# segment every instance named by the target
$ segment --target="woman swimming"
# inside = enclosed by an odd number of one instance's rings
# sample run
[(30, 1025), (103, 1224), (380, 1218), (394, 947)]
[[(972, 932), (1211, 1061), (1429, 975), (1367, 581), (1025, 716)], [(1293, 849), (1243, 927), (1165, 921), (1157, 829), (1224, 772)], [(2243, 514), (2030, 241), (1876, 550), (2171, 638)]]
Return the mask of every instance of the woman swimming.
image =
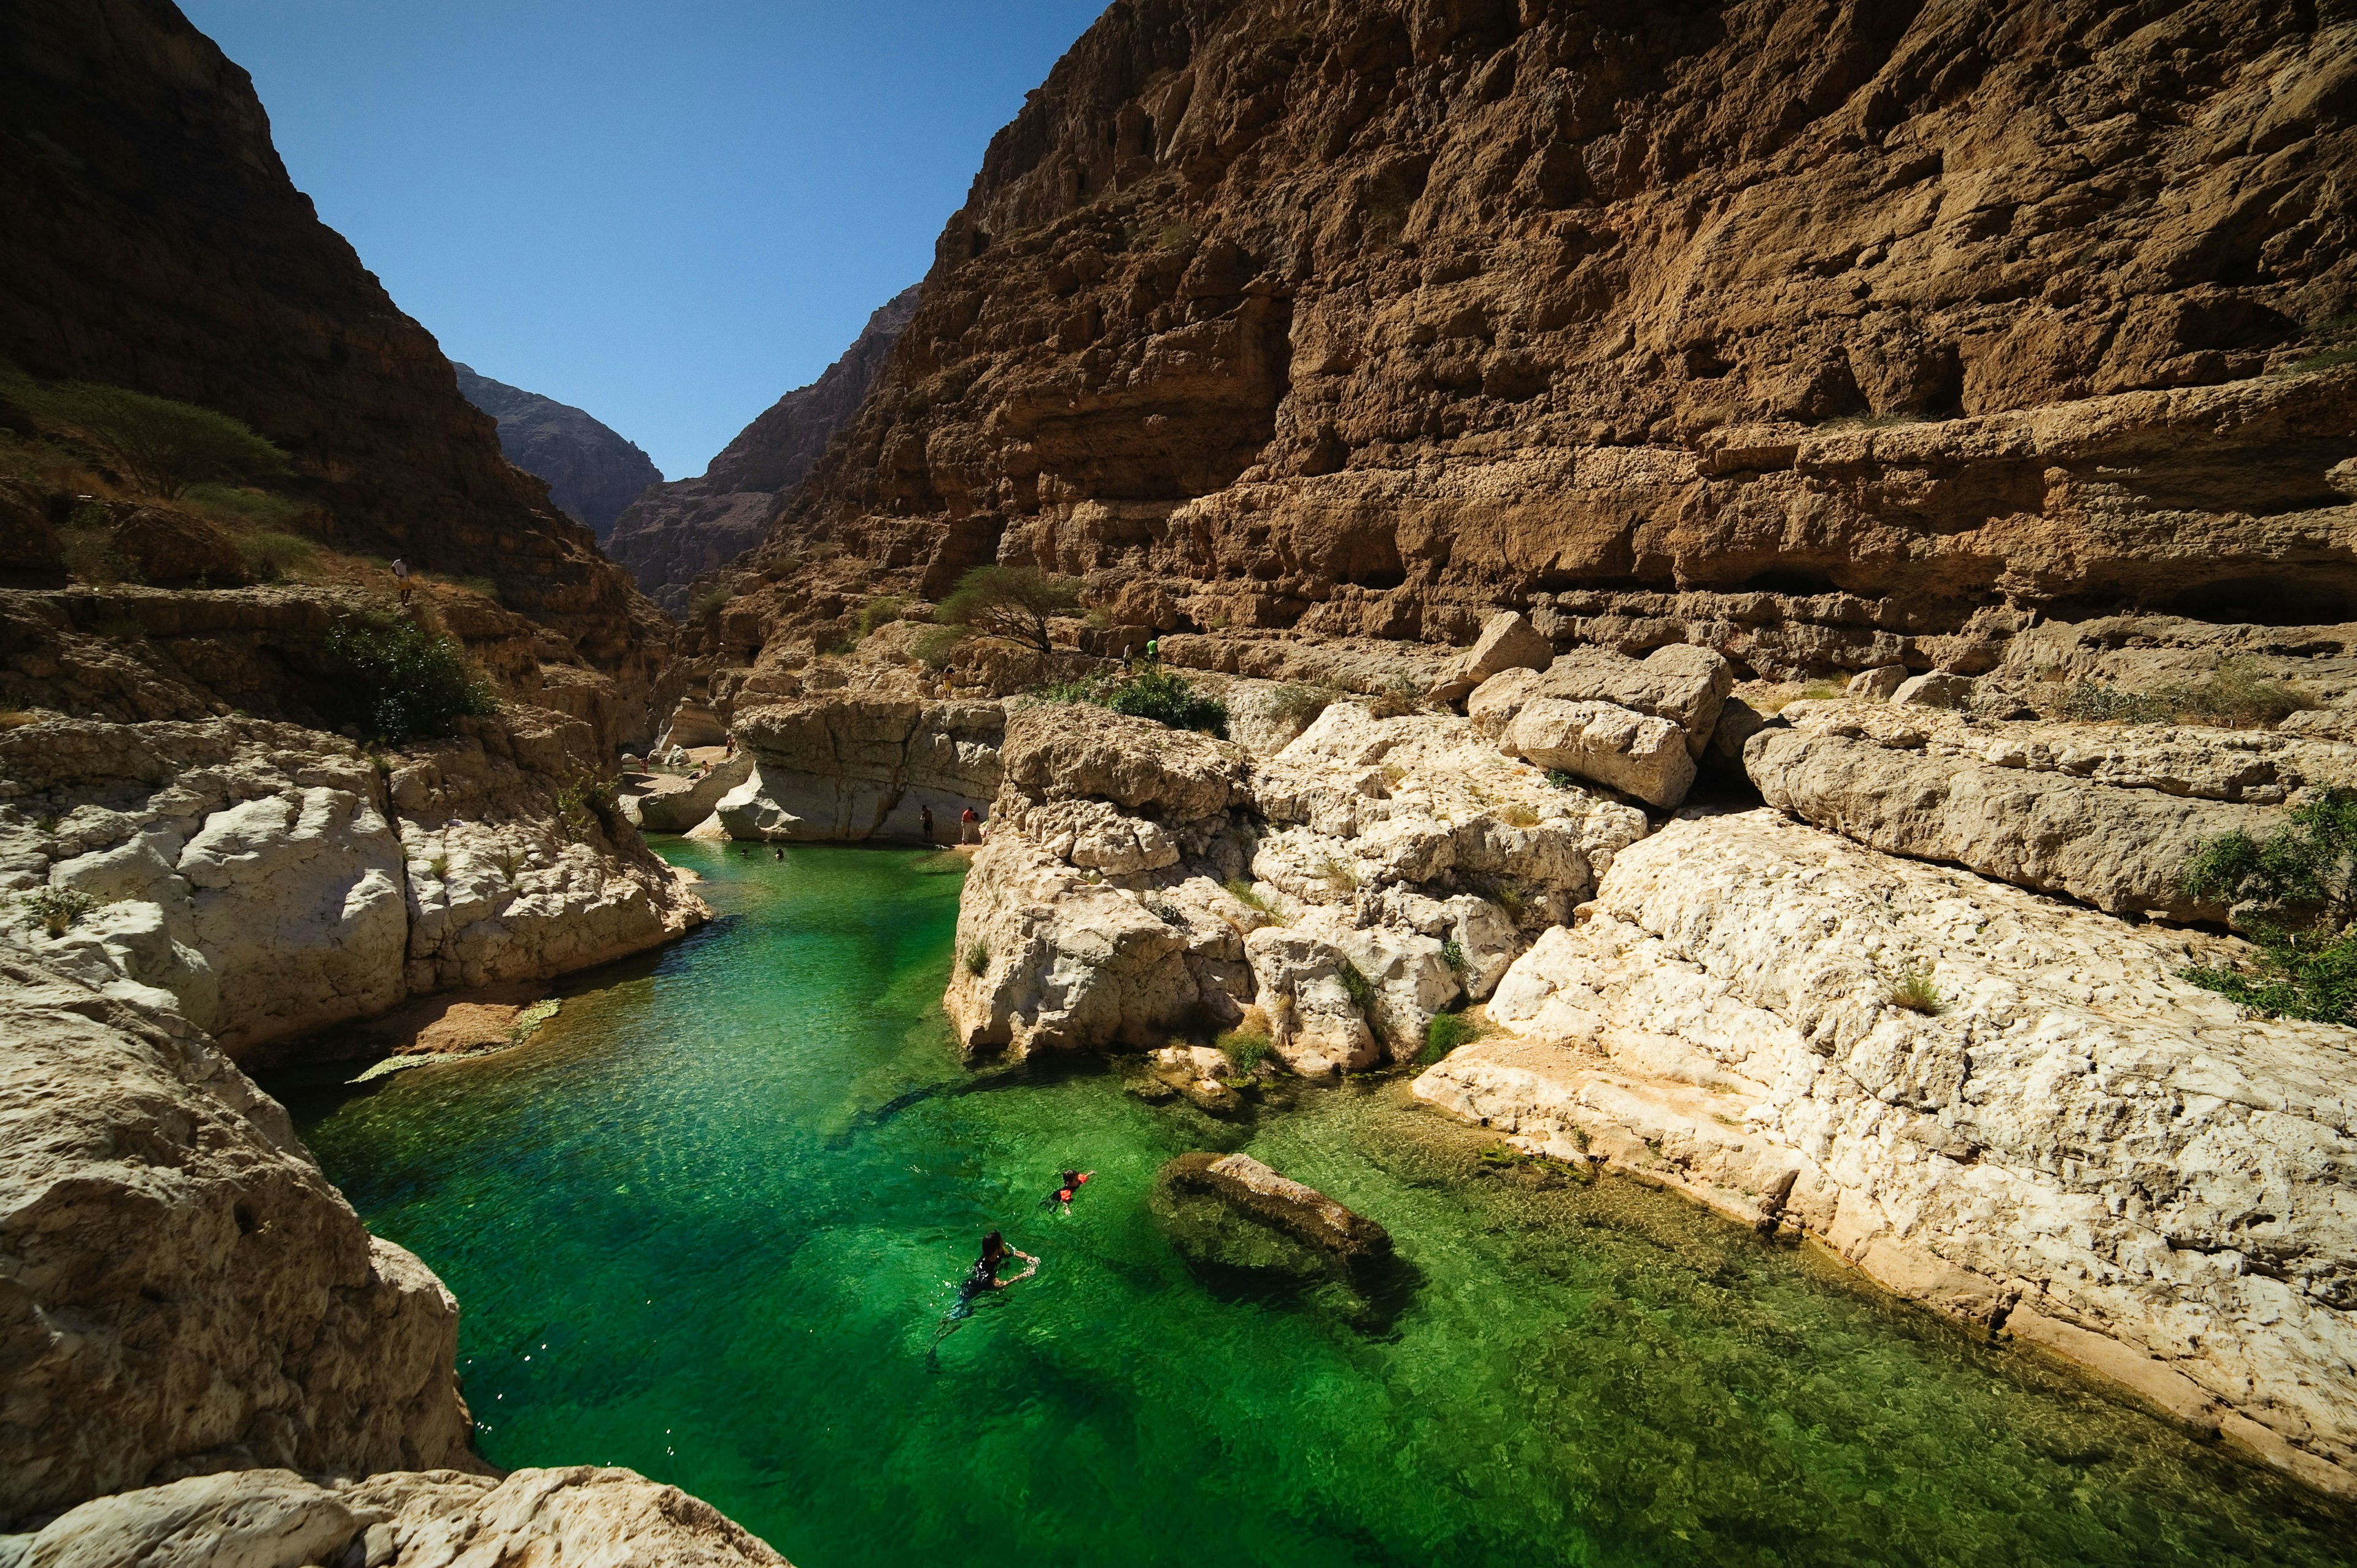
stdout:
[[(929, 1353), (928, 1360), (939, 1369), (934, 1358), (940, 1341), (957, 1329), (974, 1313), (975, 1301), (993, 1291), (1003, 1289), (1033, 1275), (1040, 1260), (1006, 1242), (1001, 1232), (994, 1230), (984, 1238), (981, 1253), (959, 1288), (958, 1299), (945, 1314)], [(1002, 1279), (997, 1275), (1009, 1256), (1024, 1259), (1027, 1265), (1019, 1273)]]

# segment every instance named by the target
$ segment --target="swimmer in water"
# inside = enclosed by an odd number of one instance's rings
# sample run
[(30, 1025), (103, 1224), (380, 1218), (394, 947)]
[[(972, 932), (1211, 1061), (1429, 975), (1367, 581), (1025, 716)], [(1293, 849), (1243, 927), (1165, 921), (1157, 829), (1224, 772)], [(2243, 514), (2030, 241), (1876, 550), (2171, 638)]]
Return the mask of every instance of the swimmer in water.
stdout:
[[(958, 1298), (942, 1319), (928, 1355), (929, 1363), (938, 1369), (937, 1352), (940, 1342), (973, 1316), (976, 1300), (1032, 1276), (1040, 1260), (1006, 1243), (1000, 1231), (993, 1230), (984, 1238), (981, 1253), (960, 1286)], [(997, 1276), (1009, 1256), (1022, 1258), (1028, 1265), (1020, 1273), (1003, 1279)]]
[(1056, 1191), (1042, 1200), (1041, 1207), (1059, 1206), (1060, 1212), (1069, 1213), (1072, 1199), (1079, 1187), (1092, 1177), (1095, 1173), (1068, 1169), (1061, 1172), (1060, 1187)]

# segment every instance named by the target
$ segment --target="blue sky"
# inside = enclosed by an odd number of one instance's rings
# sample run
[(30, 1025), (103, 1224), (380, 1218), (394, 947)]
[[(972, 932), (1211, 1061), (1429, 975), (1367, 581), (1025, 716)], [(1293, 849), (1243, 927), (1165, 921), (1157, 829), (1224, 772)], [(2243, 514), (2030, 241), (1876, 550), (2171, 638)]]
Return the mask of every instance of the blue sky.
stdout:
[(1102, 8), (1104, 0), (180, 0), (187, 16), (253, 74), (292, 177), (448, 356), (489, 376), (581, 406), (645, 448), (669, 478), (693, 475), (777, 395), (813, 379), (850, 341), (873, 308), (926, 271), (940, 226), (962, 200), (989, 138)]

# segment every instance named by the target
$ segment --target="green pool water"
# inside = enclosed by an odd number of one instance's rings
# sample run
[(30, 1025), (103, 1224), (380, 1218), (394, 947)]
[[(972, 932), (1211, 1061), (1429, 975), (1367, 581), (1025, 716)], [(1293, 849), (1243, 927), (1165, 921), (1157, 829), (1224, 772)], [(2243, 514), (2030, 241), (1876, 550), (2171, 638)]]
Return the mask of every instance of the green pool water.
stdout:
[[(720, 920), (655, 959), (587, 977), (531, 1045), (478, 1063), (408, 1071), (353, 1090), (285, 1090), (324, 1165), (375, 1230), (418, 1251), (462, 1300), (461, 1366), (483, 1453), (498, 1465), (623, 1464), (704, 1496), (807, 1568), (1003, 1560), (1022, 1564), (2330, 1563), (2357, 1557), (2352, 1519), (2014, 1350), (1980, 1344), (1803, 1251), (1771, 1246), (1677, 1199), (1609, 1179), (1587, 1188), (1480, 1165), (1481, 1135), (1414, 1109), (1398, 1077), (1311, 1091), (1241, 1126), (1127, 1096), (1118, 1064), (980, 1077), (961, 1069), (939, 1015), (960, 880), (900, 852), (807, 847), (752, 860), (680, 842), (663, 853), (703, 872)], [(1240, 1146), (1383, 1222), (1415, 1274), (1387, 1316), (1339, 1314), (1327, 1301), (1209, 1289), (1172, 1252), (1148, 1213), (1150, 1176), (1174, 1153)], [(928, 1352), (981, 1232), (996, 1225), (1044, 1264)], [(1039, 1207), (1066, 1162), (1097, 1171), (1068, 1217)]]

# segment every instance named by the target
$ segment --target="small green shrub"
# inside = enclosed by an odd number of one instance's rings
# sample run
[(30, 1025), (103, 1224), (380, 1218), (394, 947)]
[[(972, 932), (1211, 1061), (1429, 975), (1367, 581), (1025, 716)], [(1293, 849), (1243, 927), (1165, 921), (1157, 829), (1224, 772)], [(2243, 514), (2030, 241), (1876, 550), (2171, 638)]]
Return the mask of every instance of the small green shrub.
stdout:
[(1265, 700), (1264, 711), (1271, 718), (1298, 730), (1305, 729), (1342, 694), (1336, 687), (1324, 684), (1286, 683), (1275, 688)]
[(1480, 1037), (1486, 1032), (1473, 1021), (1459, 1014), (1444, 1012), (1434, 1015), (1426, 1029), (1424, 1047), (1418, 1058), (1420, 1064), (1428, 1065), (1440, 1059), (1460, 1046)]
[(1351, 1003), (1363, 1013), (1372, 1009), (1376, 994), (1374, 986), (1353, 963), (1347, 959), (1340, 961), (1337, 975)]
[(450, 864), (449, 857), (446, 854), (437, 854), (429, 858), (425, 863), (431, 875), (438, 881), (447, 880)]
[(864, 639), (885, 626), (901, 620), (904, 609), (903, 600), (893, 596), (882, 596), (870, 600), (861, 607), (857, 619), (858, 636)]
[(1461, 979), (1469, 970), (1469, 964), (1459, 941), (1453, 937), (1444, 941), (1441, 956), (1451, 972)]
[(1379, 719), (1405, 716), (1421, 711), (1424, 704), (1423, 690), (1405, 676), (1395, 676), (1381, 689), (1361, 699), (1371, 714)]
[(2115, 722), (2132, 725), (2194, 721), (2233, 727), (2270, 728), (2293, 714), (2316, 704), (2302, 690), (2272, 678), (2255, 660), (2228, 660), (2201, 682), (2165, 684), (2145, 692), (2127, 692), (2094, 682), (2076, 682), (2063, 695), (2057, 709), (2063, 717), (2090, 722)]
[(965, 628), (936, 625), (927, 628), (917, 635), (910, 647), (911, 656), (924, 668), (937, 672), (948, 668), (952, 661), (957, 650), (970, 634)]
[(701, 623), (716, 620), (731, 597), (725, 590), (714, 588), (696, 595), (691, 602), (689, 615), (691, 622)]
[(299, 536), (280, 532), (264, 532), (247, 535), (238, 540), (238, 547), (249, 572), (260, 582), (277, 582), (310, 565), (316, 550), (311, 542)]
[(1246, 878), (1233, 877), (1226, 880), (1222, 886), (1229, 895), (1246, 907), (1264, 913), (1275, 913), (1268, 900), (1257, 891), (1255, 885)]
[(351, 621), (331, 628), (325, 642), (329, 671), (341, 686), (344, 703), (353, 720), (389, 746), (452, 733), (460, 715), (490, 714), (497, 708), (490, 683), (453, 638), (430, 634), (410, 620)]
[(1929, 1016), (1936, 1016), (1947, 1011), (1947, 1004), (1938, 990), (1931, 968), (1911, 961), (1884, 987), (1884, 1000), (1890, 1005)]
[(963, 956), (968, 973), (978, 978), (985, 974), (989, 967), (990, 956), (987, 945), (977, 940), (967, 946)]
[(110, 534), (91, 529), (69, 528), (61, 539), (61, 556), (70, 576), (81, 582), (101, 585), (116, 584), (128, 580), (132, 575), (131, 565), (115, 547)]
[(1580, 782), (1573, 774), (1559, 769), (1548, 771), (1545, 775), (1545, 781), (1555, 789), (1567, 790), (1580, 788)]
[(44, 886), (20, 896), (19, 902), (41, 922), (45, 933), (51, 938), (62, 937), (69, 929), (99, 906), (99, 900), (86, 892), (71, 887)]
[(1529, 903), (1527, 892), (1520, 883), (1509, 878), (1500, 878), (1491, 886), (1491, 896), (1517, 923), (1523, 918)]
[(619, 779), (600, 779), (583, 775), (561, 787), (554, 795), (554, 805), (558, 820), (576, 840), (588, 838), (594, 829), (608, 824), (619, 798)]
[(1103, 703), (1114, 712), (1156, 722), (1172, 728), (1206, 733), (1223, 739), (1228, 736), (1229, 712), (1223, 702), (1194, 689), (1185, 679), (1168, 671), (1151, 668), (1140, 671), (1114, 687)]
[(1215, 1039), (1215, 1046), (1227, 1056), (1233, 1072), (1239, 1076), (1250, 1074), (1273, 1051), (1273, 1043), (1267, 1034), (1238, 1028), (1222, 1033)]
[(1329, 886), (1345, 891), (1356, 892), (1361, 884), (1353, 866), (1337, 856), (1329, 854), (1322, 859), (1318, 868), (1318, 875)]
[(2357, 792), (2335, 788), (2293, 810), (2288, 823), (2262, 842), (2237, 831), (2205, 843), (2181, 879), (2189, 896), (2259, 908), (2246, 922), (2258, 957), (2245, 969), (2198, 965), (2182, 972), (2183, 978), (2266, 1014), (2340, 1024), (2357, 1022), (2357, 934), (2350, 929), (2357, 912)]

